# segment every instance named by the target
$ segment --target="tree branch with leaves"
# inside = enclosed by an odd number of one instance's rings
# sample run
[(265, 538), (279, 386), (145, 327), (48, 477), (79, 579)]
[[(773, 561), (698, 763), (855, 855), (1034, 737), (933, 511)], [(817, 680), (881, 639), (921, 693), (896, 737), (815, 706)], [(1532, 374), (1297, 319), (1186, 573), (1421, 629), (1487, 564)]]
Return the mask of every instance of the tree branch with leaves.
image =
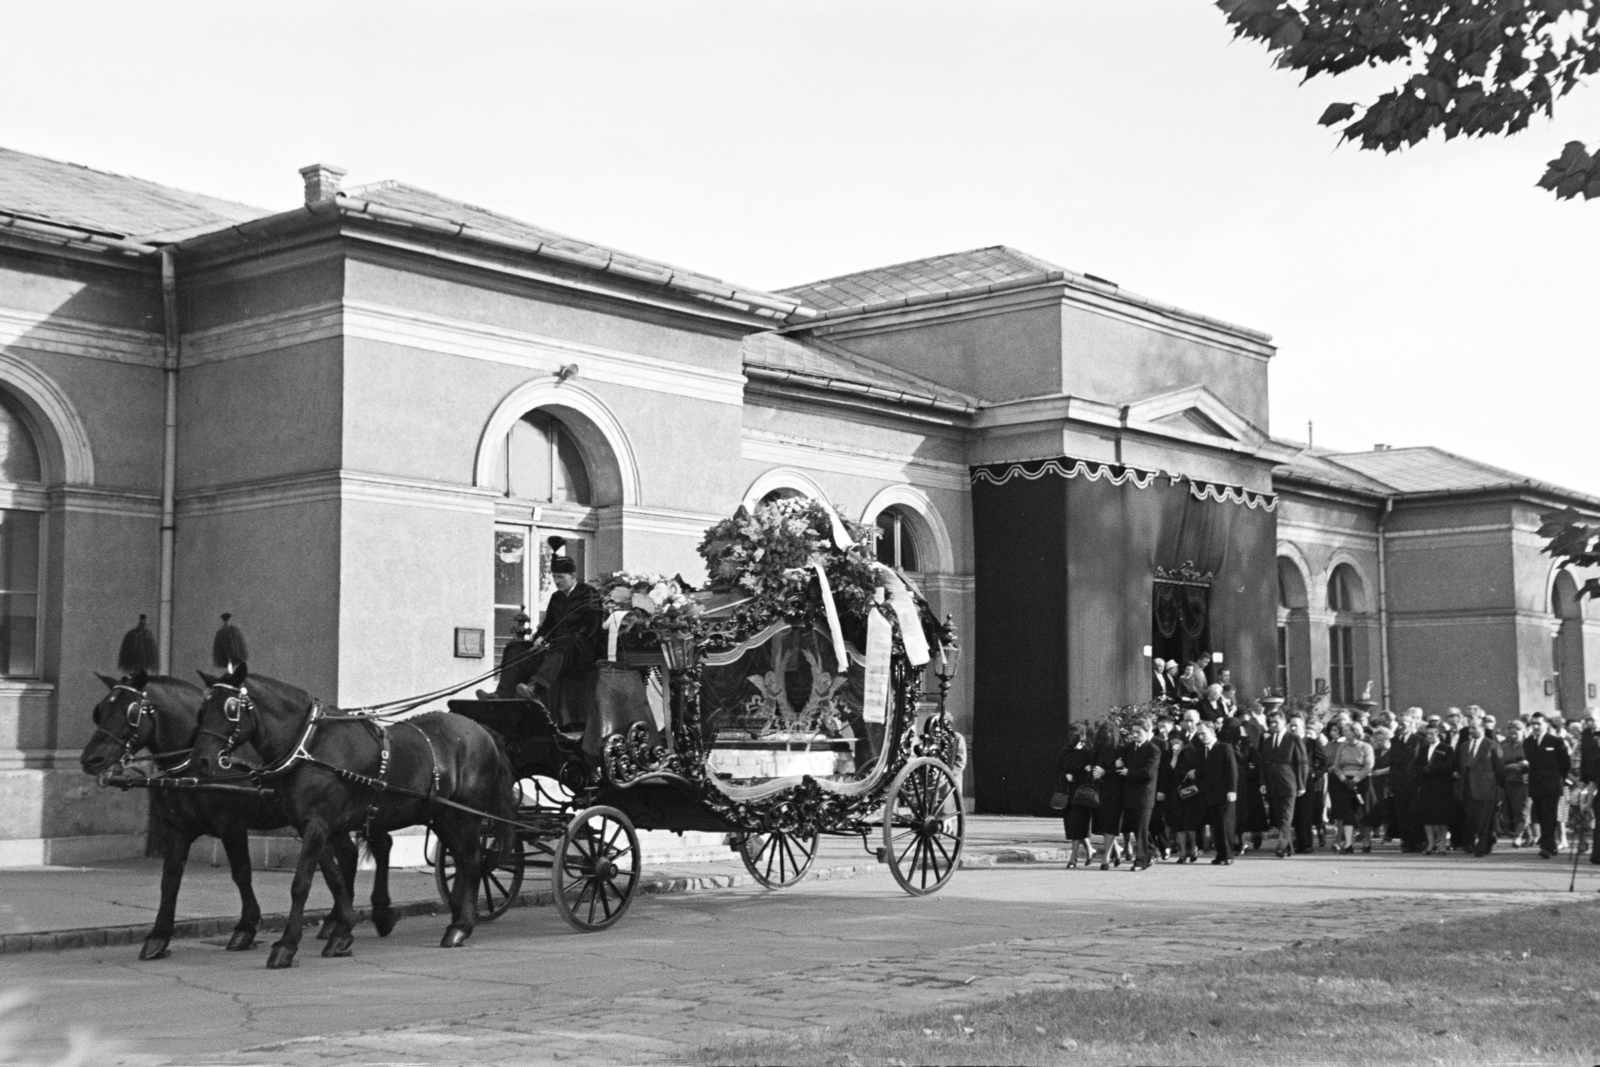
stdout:
[[(1302, 72), (1305, 80), (1366, 67), (1395, 69), (1405, 79), (1367, 104), (1334, 103), (1324, 111), (1319, 124), (1340, 127), (1341, 141), (1353, 141), (1362, 149), (1390, 153), (1419, 143), (1438, 130), (1448, 139), (1518, 134), (1538, 115), (1553, 116), (1555, 103), (1600, 69), (1600, 0), (1216, 0), (1238, 38), (1259, 40), (1275, 53), (1278, 67)], [(1600, 197), (1600, 151), (1591, 154), (1582, 142), (1570, 141), (1536, 184), (1563, 199)]]

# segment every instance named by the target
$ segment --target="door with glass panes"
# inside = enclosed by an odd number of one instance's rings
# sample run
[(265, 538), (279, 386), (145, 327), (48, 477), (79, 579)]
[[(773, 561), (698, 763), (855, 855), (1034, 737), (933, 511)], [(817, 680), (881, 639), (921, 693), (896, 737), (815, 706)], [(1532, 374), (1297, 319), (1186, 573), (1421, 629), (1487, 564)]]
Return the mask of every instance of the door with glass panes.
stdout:
[(539, 624), (555, 586), (550, 568), (553, 552), (546, 538), (557, 534), (565, 539), (564, 554), (575, 560), (579, 581), (587, 579), (588, 535), (568, 530), (552, 530), (530, 525), (502, 523), (495, 527), (495, 562), (494, 650), (497, 663), (507, 642), (515, 638), (515, 615), (525, 611), (535, 628)]

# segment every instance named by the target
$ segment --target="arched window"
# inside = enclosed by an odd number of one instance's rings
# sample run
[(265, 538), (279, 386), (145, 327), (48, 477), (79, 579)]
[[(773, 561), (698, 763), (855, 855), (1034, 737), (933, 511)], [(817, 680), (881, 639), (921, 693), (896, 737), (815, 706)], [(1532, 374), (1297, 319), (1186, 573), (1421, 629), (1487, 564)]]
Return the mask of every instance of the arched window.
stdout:
[(920, 571), (919, 555), (911, 524), (903, 510), (898, 507), (890, 507), (879, 513), (875, 521), (878, 533), (876, 551), (878, 561), (888, 566), (905, 571)]
[(1350, 614), (1365, 611), (1364, 592), (1359, 578), (1349, 564), (1338, 564), (1330, 575), (1327, 590), (1328, 609), (1336, 616), (1329, 629), (1329, 663), (1331, 698), (1334, 705), (1349, 705), (1356, 700), (1357, 657), (1358, 651), (1356, 639), (1358, 631), (1365, 631)]
[(556, 419), (541, 411), (535, 410), (525, 415), (513, 425), (506, 438), (504, 454), (499, 463), (499, 486), (510, 496), (528, 500), (589, 506), (591, 502), (590, 478), (581, 452), (569, 431)]
[(43, 508), (42, 479), (39, 449), (24, 419), (9, 398), (0, 393), (0, 507), (0, 677), (29, 677), (37, 674), (39, 633), (40, 529)]
[(776, 488), (764, 494), (758, 502), (758, 507), (765, 506), (781, 499), (789, 499), (806, 495), (797, 489), (787, 488)]

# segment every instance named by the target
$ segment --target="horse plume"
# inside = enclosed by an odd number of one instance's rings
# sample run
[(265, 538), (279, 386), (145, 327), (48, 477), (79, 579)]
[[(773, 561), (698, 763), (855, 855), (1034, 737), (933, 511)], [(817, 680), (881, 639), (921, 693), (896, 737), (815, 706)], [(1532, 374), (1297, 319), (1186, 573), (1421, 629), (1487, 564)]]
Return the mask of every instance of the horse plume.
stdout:
[(155, 636), (146, 624), (147, 616), (141, 613), (137, 625), (125, 634), (120, 646), (117, 661), (118, 670), (131, 674), (138, 671), (155, 672), (159, 665), (159, 652)]
[(248, 661), (247, 647), (242, 632), (230, 622), (232, 615), (224, 612), (221, 616), (223, 624), (214, 637), (213, 646), (213, 665), (226, 670)]

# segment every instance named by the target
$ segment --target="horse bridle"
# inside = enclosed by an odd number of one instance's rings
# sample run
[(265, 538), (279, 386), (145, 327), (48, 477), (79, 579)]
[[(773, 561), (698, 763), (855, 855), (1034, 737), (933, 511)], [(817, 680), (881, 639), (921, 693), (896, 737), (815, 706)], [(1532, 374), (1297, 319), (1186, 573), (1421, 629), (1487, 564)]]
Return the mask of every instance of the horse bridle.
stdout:
[(130, 728), (126, 737), (121, 738), (97, 723), (94, 737), (104, 736), (123, 745), (116, 763), (117, 767), (126, 767), (133, 761), (133, 753), (141, 746), (138, 742), (142, 726), (147, 715), (153, 718), (156, 710), (150, 701), (146, 690), (120, 683), (110, 689), (113, 694), (120, 690), (132, 694), (136, 699), (124, 707), (124, 718)]
[(237, 695), (226, 697), (223, 706), (224, 717), (231, 725), (227, 736), (201, 726), (197, 730), (197, 736), (204, 735), (215, 737), (224, 743), (217, 760), (219, 770), (230, 770), (234, 765), (232, 754), (244, 741), (241, 731), (243, 715), (247, 710), (254, 720), (258, 731), (260, 725), (255, 706), (245, 686), (233, 686), (218, 682), (211, 686), (212, 690), (220, 689), (230, 691)]

